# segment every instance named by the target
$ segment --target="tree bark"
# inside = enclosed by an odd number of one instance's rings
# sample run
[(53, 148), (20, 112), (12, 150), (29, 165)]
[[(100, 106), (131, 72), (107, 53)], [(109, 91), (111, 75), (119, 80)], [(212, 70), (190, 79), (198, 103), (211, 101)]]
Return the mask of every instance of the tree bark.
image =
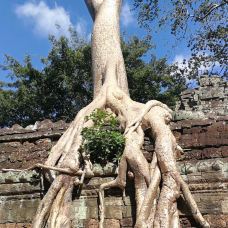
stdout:
[[(83, 143), (81, 132), (83, 128), (93, 126), (92, 122), (87, 120), (86, 116), (88, 116), (96, 109), (108, 109), (116, 115), (121, 125), (125, 130), (125, 148), (121, 157), (118, 169), (120, 169), (115, 180), (101, 185), (99, 191), (100, 207), (100, 220), (99, 227), (103, 228), (105, 217), (104, 191), (109, 188), (114, 187), (125, 188), (126, 184), (128, 170), (130, 169), (135, 184), (136, 218), (135, 228), (146, 228), (150, 227), (159, 228), (176, 228), (180, 227), (179, 218), (176, 201), (180, 194), (181, 190), (198, 224), (203, 227), (209, 227), (209, 224), (205, 221), (198, 208), (189, 190), (187, 185), (183, 180), (178, 172), (176, 165), (176, 154), (180, 149), (169, 127), (172, 111), (164, 104), (155, 100), (151, 100), (144, 104), (133, 101), (129, 96), (126, 73), (121, 49), (119, 19), (122, 0), (85, 0), (94, 22), (92, 41), (92, 64), (94, 84), (94, 100), (86, 107), (79, 112), (67, 131), (63, 135), (58, 142), (52, 149), (49, 157), (44, 165), (39, 165), (39, 167), (52, 170), (46, 173), (48, 180), (53, 181), (52, 185), (40, 204), (33, 222), (33, 227), (38, 228), (42, 228), (46, 226), (50, 228), (71, 227), (70, 212), (71, 208), (73, 187), (81, 185), (85, 177), (91, 177), (94, 175), (92, 171), (92, 164), (87, 153), (80, 150)], [(151, 135), (155, 142), (155, 150), (152, 163), (148, 163), (143, 154), (142, 150), (144, 139), (144, 131), (150, 129)]]
[(94, 98), (98, 95), (103, 84), (105, 80), (105, 70), (107, 63), (109, 60), (113, 61), (117, 66), (118, 64), (117, 79), (118, 85), (125, 93), (129, 95), (127, 78), (126, 73), (123, 56), (121, 51), (120, 32), (120, 22), (119, 24), (122, 0), (85, 0), (94, 21), (94, 24), (92, 36), (92, 70), (94, 85)]

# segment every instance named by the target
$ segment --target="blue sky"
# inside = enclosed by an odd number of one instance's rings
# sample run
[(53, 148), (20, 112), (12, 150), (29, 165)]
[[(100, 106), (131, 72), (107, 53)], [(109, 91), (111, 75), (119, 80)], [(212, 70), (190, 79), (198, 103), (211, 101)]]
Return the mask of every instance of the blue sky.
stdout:
[[(0, 0), (0, 7), (1, 11), (0, 18), (1, 24), (0, 47), (0, 64), (3, 63), (4, 58), (4, 54), (8, 54), (16, 58), (17, 60), (22, 61), (25, 55), (30, 54), (36, 67), (41, 68), (39, 60), (41, 57), (46, 56), (50, 49), (48, 38), (48, 34), (52, 34), (57, 36), (64, 35), (69, 36), (68, 30), (69, 26), (73, 26), (79, 34), (89, 40), (92, 26), (92, 21), (86, 7), (84, 0), (47, 0), (43, 1), (37, 0)], [(151, 51), (159, 58), (162, 57), (167, 57), (170, 62), (178, 61), (181, 62), (183, 58), (189, 56), (189, 52), (184, 41), (180, 43), (173, 49), (171, 45), (175, 42), (174, 38), (170, 35), (168, 30), (165, 28), (153, 38), (157, 48)], [(139, 28), (136, 15), (131, 9), (132, 5), (130, 0), (124, 0), (123, 3), (121, 21), (121, 30), (125, 32), (127, 36), (136, 35), (142, 37), (146, 35), (145, 31)], [(6, 72), (0, 71), (0, 80), (6, 80)], [(56, 24), (60, 25), (61, 29), (56, 29)]]

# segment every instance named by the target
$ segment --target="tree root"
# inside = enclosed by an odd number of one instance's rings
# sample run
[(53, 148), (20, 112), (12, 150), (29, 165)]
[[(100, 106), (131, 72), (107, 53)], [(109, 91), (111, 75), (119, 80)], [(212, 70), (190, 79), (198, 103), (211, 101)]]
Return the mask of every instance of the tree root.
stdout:
[[(126, 183), (127, 167), (128, 165), (133, 173), (135, 184), (137, 213), (135, 227), (180, 227), (176, 201), (180, 194), (180, 190), (182, 190), (186, 200), (197, 222), (203, 227), (209, 227), (209, 225), (204, 219), (199, 211), (193, 198), (189, 190), (177, 170), (176, 165), (176, 161), (177, 153), (182, 150), (177, 144), (175, 139), (168, 125), (171, 119), (171, 110), (166, 106), (157, 101), (150, 101), (144, 106), (131, 100), (123, 94), (123, 92), (115, 88), (115, 92), (109, 92), (107, 98), (107, 103), (109, 107), (123, 119), (125, 119), (125, 149), (120, 162), (119, 173), (115, 180), (101, 185), (99, 194), (102, 205), (100, 208), (100, 228), (103, 228), (104, 214), (104, 189), (115, 187), (124, 188)], [(144, 136), (142, 127), (151, 129), (151, 133), (155, 141), (155, 154), (149, 170), (147, 162), (143, 156), (141, 150)], [(162, 186), (159, 190), (159, 185), (162, 180)]]
[[(187, 185), (183, 180), (178, 172), (176, 165), (176, 158), (181, 151), (168, 125), (172, 117), (172, 111), (164, 104), (156, 100), (152, 100), (144, 104), (133, 101), (129, 96), (125, 66), (121, 49), (119, 23), (121, 0), (85, 0), (94, 21), (94, 27), (92, 39), (92, 68), (94, 80), (94, 100), (79, 112), (76, 117), (67, 130), (52, 149), (50, 154), (44, 165), (38, 164), (28, 169), (41, 168), (45, 171), (45, 177), (52, 183), (47, 193), (40, 203), (35, 217), (33, 221), (33, 228), (42, 228), (46, 227), (53, 228), (66, 228), (71, 227), (71, 219), (70, 213), (72, 201), (72, 193), (74, 185), (79, 186), (83, 185), (84, 178), (93, 176), (92, 165), (88, 156), (80, 150), (83, 141), (81, 133), (83, 128), (93, 126), (92, 122), (85, 119), (96, 109), (108, 109), (117, 117), (124, 131), (125, 141), (125, 148), (121, 157), (118, 169), (118, 174), (115, 180), (101, 185), (99, 190), (100, 208), (100, 221), (99, 228), (103, 228), (105, 216), (104, 191), (109, 188), (118, 187), (124, 191), (126, 184), (126, 176), (129, 169), (135, 185), (136, 210), (136, 222), (135, 227), (140, 228), (176, 228), (180, 227), (176, 200), (180, 196), (181, 189), (196, 221), (203, 227), (210, 227), (201, 214), (191, 194)], [(155, 150), (151, 164), (145, 159), (142, 150), (145, 130), (149, 130), (155, 142)], [(14, 171), (18, 172), (18, 170), (9, 169), (4, 171)]]
[[(107, 64), (105, 81), (101, 90), (92, 103), (80, 111), (68, 129), (52, 149), (49, 157), (45, 164), (46, 165), (38, 164), (28, 169), (36, 168), (40, 168), (44, 169), (48, 180), (53, 181), (47, 193), (42, 200), (39, 206), (32, 227), (39, 228), (47, 226), (52, 228), (61, 227), (71, 227), (70, 213), (72, 198), (73, 185), (81, 186), (85, 178), (93, 176), (92, 165), (88, 155), (80, 151), (82, 140), (81, 132), (84, 127), (89, 127), (93, 125), (92, 121), (87, 121), (85, 117), (91, 114), (95, 109), (99, 108), (108, 109), (116, 115), (125, 131), (125, 148), (119, 163), (118, 174), (115, 180), (101, 185), (99, 191), (99, 197), (100, 203), (99, 210), (100, 222), (99, 227), (103, 228), (105, 216), (104, 191), (109, 188), (116, 187), (124, 190), (126, 185), (126, 178), (129, 168), (131, 171), (131, 175), (134, 179), (135, 187), (136, 209), (136, 222), (135, 227), (139, 228), (154, 227), (170, 228), (173, 227), (180, 227), (176, 201), (180, 194), (181, 190), (191, 210), (196, 221), (203, 227), (209, 227), (209, 225), (202, 216), (186, 184), (181, 177), (176, 167), (176, 159), (177, 153), (182, 150), (177, 144), (168, 124), (171, 119), (171, 110), (165, 105), (160, 102), (152, 100), (145, 105), (131, 100), (129, 96), (118, 87), (116, 77), (117, 65), (109, 61)], [(155, 150), (152, 161), (150, 165), (143, 155), (142, 148), (144, 140), (144, 132), (147, 128), (151, 130), (151, 136), (155, 141)]]

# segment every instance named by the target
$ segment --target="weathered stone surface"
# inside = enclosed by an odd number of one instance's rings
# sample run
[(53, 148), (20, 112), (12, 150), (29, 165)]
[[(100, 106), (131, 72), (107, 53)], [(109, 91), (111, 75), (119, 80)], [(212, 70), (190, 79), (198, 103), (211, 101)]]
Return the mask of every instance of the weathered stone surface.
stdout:
[(205, 217), (209, 223), (210, 223), (212, 228), (224, 228), (228, 226), (228, 215), (205, 215)]
[(105, 227), (120, 228), (120, 224), (119, 220), (113, 219), (106, 219), (104, 225)]
[(121, 220), (121, 227), (133, 227), (133, 223), (134, 225), (133, 220), (132, 218), (131, 218), (125, 218)]
[(54, 124), (51, 120), (47, 119), (44, 120), (40, 122), (38, 122), (37, 127), (38, 130), (49, 129), (53, 129), (54, 128)]
[(31, 224), (27, 223), (8, 223), (6, 224), (0, 224), (0, 228), (30, 228), (33, 226)]
[[(199, 88), (195, 90), (188, 90), (182, 93), (181, 100), (177, 106), (178, 111), (175, 115), (175, 121), (171, 123), (171, 127), (179, 145), (181, 145), (184, 151), (184, 155), (177, 162), (179, 170), (183, 178), (189, 185), (191, 191), (202, 212), (211, 224), (211, 227), (228, 227), (228, 134), (228, 103), (227, 82), (223, 82), (218, 78), (209, 78), (202, 77), (200, 82), (203, 88)], [(48, 120), (44, 120), (26, 128), (16, 125), (9, 129), (6, 128), (0, 129), (0, 168), (27, 168), (36, 163), (45, 161), (51, 148), (69, 125), (63, 121), (59, 121), (54, 123)], [(30, 223), (43, 193), (43, 188), (39, 173), (33, 171), (16, 173), (11, 172), (3, 173), (0, 172), (0, 227), (30, 227)], [(86, 179), (79, 198), (75, 191), (72, 210), (73, 227), (98, 227), (98, 218), (99, 214), (98, 203), (98, 189), (101, 184), (114, 179), (117, 173), (117, 168), (110, 163), (105, 166), (95, 164), (93, 170), (96, 176), (90, 179)], [(134, 198), (134, 188), (132, 183), (128, 183), (126, 190), (126, 197), (122, 197), (122, 191), (118, 189), (105, 190), (105, 227), (133, 227), (136, 210)], [(180, 211), (182, 227), (199, 227), (195, 223), (184, 200), (181, 197), (178, 202), (178, 207)], [(145, 137), (143, 149), (143, 153), (147, 160), (151, 161), (154, 146), (152, 141)]]
[[(120, 224), (119, 220), (113, 219), (105, 219), (104, 223), (104, 227), (116, 228), (120, 228), (121, 227)], [(99, 223), (98, 220), (93, 219), (89, 219), (91, 220), (86, 221), (84, 225), (85, 227), (86, 228), (97, 228), (99, 227)]]
[(0, 210), (0, 223), (13, 223), (17, 222), (18, 223), (31, 222), (34, 216), (38, 206), (40, 199), (26, 200), (17, 200), (3, 201), (2, 197), (1, 199)]
[(200, 119), (205, 118), (205, 114), (201, 111), (197, 111), (195, 112), (183, 110), (178, 110), (180, 111), (176, 111), (173, 115), (173, 117), (176, 121), (180, 120), (193, 119)]
[(89, 219), (88, 221), (87, 219), (84, 225), (85, 225), (85, 228), (98, 228), (99, 227), (99, 223), (98, 220), (93, 219)]
[(122, 206), (106, 206), (105, 209), (105, 218), (112, 219), (117, 219), (119, 220), (123, 218), (122, 211)]
[(215, 117), (217, 115), (228, 115), (228, 98), (227, 100), (228, 95), (227, 91), (228, 85), (227, 81), (223, 81), (222, 78), (217, 76), (209, 77), (204, 76), (200, 78), (199, 82), (200, 86), (193, 90), (189, 90), (182, 92), (179, 103), (177, 103), (176, 110), (174, 117), (176, 120), (189, 119), (193, 119), (207, 117), (211, 116)]
[(7, 184), (1, 184), (0, 187), (0, 194), (3, 195), (9, 195), (11, 193), (16, 194), (25, 193), (36, 192), (40, 192), (40, 182), (34, 183), (34, 182), (32, 183), (21, 183), (11, 184), (13, 183)]
[(123, 212), (123, 218), (130, 218), (135, 217), (136, 213), (136, 206), (128, 205), (130, 206), (125, 206), (124, 205), (123, 210), (122, 214)]
[(21, 183), (35, 183), (40, 181), (40, 174), (38, 172), (34, 171), (27, 171), (17, 172), (13, 172), (9, 171), (11, 172), (0, 172), (0, 184)]

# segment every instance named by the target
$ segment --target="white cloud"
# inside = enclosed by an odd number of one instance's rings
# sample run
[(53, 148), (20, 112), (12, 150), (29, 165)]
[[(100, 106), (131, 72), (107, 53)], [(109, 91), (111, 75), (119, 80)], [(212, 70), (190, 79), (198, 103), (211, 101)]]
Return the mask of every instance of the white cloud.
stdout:
[(75, 26), (75, 30), (79, 36), (80, 37), (84, 39), (89, 41), (91, 36), (91, 33), (88, 34), (87, 29), (87, 23), (83, 18), (79, 18), (78, 21)]
[(70, 18), (69, 14), (67, 13), (63, 7), (57, 5), (53, 8), (49, 8), (44, 1), (39, 1), (41, 2), (37, 3), (28, 2), (24, 4), (16, 6), (16, 11), (15, 11), (18, 16), (18, 17), (30, 20), (34, 27), (34, 32), (41, 36), (53, 35), (58, 36), (62, 35), (69, 36), (69, 27), (73, 27)]
[(125, 2), (122, 7), (121, 16), (121, 20), (122, 24), (126, 27), (133, 23), (134, 21), (134, 16), (132, 12), (128, 3), (129, 2)]

